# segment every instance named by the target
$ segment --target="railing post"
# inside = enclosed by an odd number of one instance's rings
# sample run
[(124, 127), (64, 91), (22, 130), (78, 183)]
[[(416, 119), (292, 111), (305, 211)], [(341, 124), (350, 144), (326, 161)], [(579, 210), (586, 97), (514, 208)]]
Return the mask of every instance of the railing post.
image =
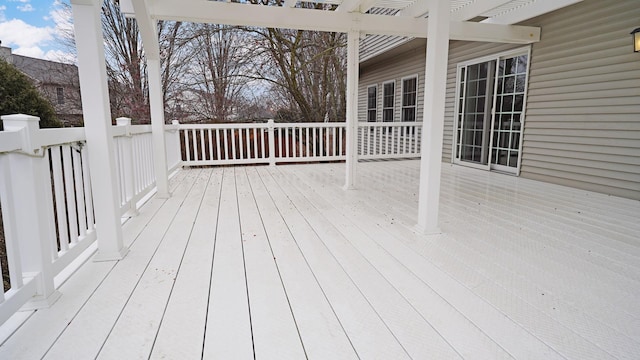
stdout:
[(135, 194), (135, 176), (133, 160), (133, 151), (131, 131), (131, 118), (120, 117), (116, 119), (116, 125), (125, 128), (125, 135), (120, 138), (122, 142), (122, 148), (121, 146), (123, 164), (121, 166), (124, 176), (124, 182), (123, 187), (128, 205), (128, 209), (124, 215), (127, 217), (138, 216), (138, 211), (137, 206), (134, 200)]
[(275, 166), (276, 164), (275, 147), (275, 130), (274, 121), (275, 120), (272, 119), (268, 120), (268, 130), (269, 152), (269, 162), (270, 166)]
[(55, 249), (53, 247), (56, 241), (49, 160), (46, 150), (41, 148), (37, 143), (37, 133), (39, 129), (39, 118), (22, 114), (2, 116), (4, 131), (18, 131), (22, 133), (22, 151), (8, 153), (0, 155), (0, 166), (4, 175), (0, 181), (9, 181), (0, 187), (11, 192), (12, 201), (8, 201), (2, 205), (7, 207), (3, 214), (9, 214), (13, 219), (5, 219), (5, 223), (15, 227), (7, 233), (16, 238), (19, 249), (22, 277), (26, 280), (33, 278), (36, 282), (36, 295), (22, 308), (28, 310), (49, 307), (59, 298), (60, 294), (55, 288), (53, 279), (55, 275), (52, 268), (52, 255)]
[(171, 135), (169, 136), (173, 137), (172, 141), (175, 143), (173, 149), (168, 146), (167, 150), (168, 154), (173, 151), (173, 156), (171, 156), (171, 159), (176, 159), (170, 163), (172, 170), (177, 164), (181, 163), (182, 159), (182, 155), (180, 141), (180, 122), (177, 120), (172, 120), (171, 123), (174, 128), (170, 131)]

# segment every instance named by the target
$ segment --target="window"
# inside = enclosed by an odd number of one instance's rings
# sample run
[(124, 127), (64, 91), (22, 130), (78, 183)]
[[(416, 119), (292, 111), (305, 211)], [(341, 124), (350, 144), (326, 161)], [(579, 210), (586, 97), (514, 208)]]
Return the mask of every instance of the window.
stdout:
[(64, 89), (61, 87), (57, 87), (56, 90), (57, 100), (57, 104), (61, 105), (65, 103), (64, 94)]
[(417, 76), (413, 77), (402, 79), (402, 114), (401, 121), (416, 121), (417, 97)]
[(517, 173), (519, 168), (521, 139), (527, 81), (528, 52), (525, 48), (458, 65), (456, 124), (455, 159), (467, 165), (513, 173)]
[(376, 122), (377, 118), (377, 85), (367, 87), (367, 122)]
[(387, 82), (383, 84), (383, 122), (394, 122), (394, 114), (395, 92), (395, 81), (390, 81), (392, 82)]

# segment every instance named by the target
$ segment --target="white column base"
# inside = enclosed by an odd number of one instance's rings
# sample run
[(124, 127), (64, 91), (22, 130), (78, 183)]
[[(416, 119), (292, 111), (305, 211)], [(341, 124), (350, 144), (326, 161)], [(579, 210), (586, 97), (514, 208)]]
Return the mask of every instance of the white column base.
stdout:
[(125, 246), (118, 251), (112, 252), (107, 252), (98, 250), (96, 254), (91, 261), (95, 262), (116, 261), (122, 260), (126, 256), (129, 251), (129, 248)]
[(40, 296), (42, 295), (32, 297), (29, 301), (22, 306), (19, 311), (29, 311), (48, 308), (52, 306), (62, 295), (59, 291), (55, 290), (48, 297)]
[(160, 199), (167, 199), (171, 198), (172, 194), (170, 191), (166, 192), (162, 191), (164, 192), (157, 191), (159, 192), (156, 192), (155, 197), (159, 198)]
[(445, 233), (438, 227), (428, 228), (419, 224), (418, 224), (413, 227), (414, 231), (422, 235), (439, 235)]
[(354, 190), (358, 188), (353, 184), (346, 184), (344, 185), (343, 185), (342, 189), (346, 191), (350, 190)]

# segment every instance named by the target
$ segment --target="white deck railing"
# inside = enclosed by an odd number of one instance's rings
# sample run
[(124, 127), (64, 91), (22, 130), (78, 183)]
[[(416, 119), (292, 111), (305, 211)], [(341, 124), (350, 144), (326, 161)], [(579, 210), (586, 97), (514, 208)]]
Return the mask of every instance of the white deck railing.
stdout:
[[(57, 297), (56, 286), (61, 282), (60, 275), (75, 260), (79, 258), (96, 239), (92, 192), (89, 168), (88, 152), (92, 149), (87, 144), (83, 128), (49, 129), (38, 129), (38, 118), (21, 115), (4, 116), (5, 131), (0, 132), (0, 201), (6, 248), (6, 266), (9, 272), (3, 271), (3, 277), (10, 278), (10, 288), (0, 292), (0, 325), (19, 309), (37, 308), (52, 302)], [(151, 127), (146, 125), (130, 126), (130, 119), (118, 119), (119, 126), (112, 127), (121, 211), (121, 215), (128, 216), (136, 213), (141, 200), (154, 189), (155, 183), (151, 137)], [(177, 125), (166, 126), (167, 156), (170, 171), (181, 165), (178, 152)]]
[[(56, 290), (73, 262), (89, 255), (88, 249), (96, 240), (93, 200), (88, 154), (92, 146), (87, 143), (83, 128), (39, 129), (38, 118), (22, 115), (2, 117), (6, 131), (0, 131), (0, 201), (6, 248), (6, 269), (2, 275), (10, 279), (10, 288), (0, 293), (0, 325), (20, 309), (36, 308), (49, 305), (59, 295)], [(268, 123), (244, 124), (182, 125), (176, 122), (165, 127), (166, 154), (169, 173), (180, 166), (244, 164), (270, 164), (300, 162), (340, 161), (346, 159), (346, 123), (274, 123), (271, 119)], [(120, 118), (112, 129), (120, 212), (123, 219), (135, 215), (142, 201), (154, 191), (156, 182), (154, 168), (151, 126), (145, 125), (132, 126), (129, 118)], [(420, 147), (421, 123), (407, 123), (360, 123), (358, 130), (358, 153), (360, 159), (419, 157)]]
[[(210, 165), (266, 164), (298, 162), (312, 162), (346, 160), (346, 123), (275, 123), (271, 120), (266, 123), (236, 124), (182, 124), (179, 128), (183, 165), (189, 166)], [(422, 124), (414, 122), (402, 123), (359, 123), (358, 138), (358, 154), (360, 159), (376, 159), (418, 157), (420, 153), (420, 140)]]
[(359, 159), (409, 158), (420, 156), (420, 148), (422, 129), (422, 123), (412, 122), (400, 122), (396, 123), (388, 122), (374, 122), (370, 123), (360, 123), (358, 129), (358, 155)]

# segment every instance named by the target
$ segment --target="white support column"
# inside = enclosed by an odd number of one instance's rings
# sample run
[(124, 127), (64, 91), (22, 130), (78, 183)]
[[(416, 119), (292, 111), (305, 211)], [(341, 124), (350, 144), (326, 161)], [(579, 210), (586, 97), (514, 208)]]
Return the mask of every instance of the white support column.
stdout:
[(98, 248), (94, 261), (103, 261), (120, 260), (125, 256), (128, 250), (124, 245), (120, 217), (113, 140), (111, 134), (111, 118), (100, 13), (101, 9), (101, 2), (94, 0), (72, 0), (75, 37), (78, 55), (79, 74), (85, 130), (88, 148), (90, 169), (94, 199)]
[(169, 188), (168, 175), (168, 169), (166, 152), (164, 107), (162, 89), (160, 74), (160, 60), (147, 58), (147, 70), (149, 78), (149, 92), (150, 108), (152, 128), (152, 136), (154, 155), (154, 168), (156, 180), (157, 192), (156, 196), (160, 198), (167, 198), (171, 196)]
[(423, 126), (421, 150), (422, 148), (420, 175), (419, 206), (417, 230), (427, 234), (439, 233), (438, 220), (442, 158), (444, 111), (445, 105), (448, 55), (450, 5), (448, 0), (431, 0), (429, 6), (428, 35), (426, 57)]
[(358, 92), (359, 70), (359, 46), (360, 34), (359, 30), (350, 30), (347, 34), (347, 66), (346, 121), (346, 176), (344, 188), (346, 190), (355, 189), (356, 185), (357, 166), (358, 158), (357, 149), (358, 133)]
[[(19, 259), (10, 259), (18, 262), (22, 273), (12, 276), (21, 276), (25, 283), (30, 279), (34, 279), (36, 283), (35, 295), (22, 307), (23, 311), (49, 307), (61, 296), (54, 286), (54, 272), (52, 268), (52, 255), (56, 244), (53, 205), (49, 167), (49, 158), (36, 142), (40, 118), (28, 115), (18, 114), (2, 116), (5, 131), (22, 131), (22, 151), (8, 153), (0, 155), (0, 192), (4, 192), (3, 213), (10, 215), (4, 219), (7, 226), (7, 246), (8, 254), (19, 254)], [(13, 245), (17, 245), (17, 249), (12, 249)]]
[(162, 89), (159, 47), (159, 41), (157, 33), (156, 21), (150, 17), (149, 11), (149, 7), (146, 0), (132, 0), (132, 4), (138, 26), (144, 47), (147, 66), (147, 70), (149, 86), (149, 95), (150, 111), (152, 127), (152, 136), (154, 156), (154, 169), (156, 180), (157, 191), (156, 196), (160, 198), (167, 198), (171, 195), (169, 190), (168, 177), (168, 171), (164, 127), (165, 123), (164, 112), (164, 105)]

